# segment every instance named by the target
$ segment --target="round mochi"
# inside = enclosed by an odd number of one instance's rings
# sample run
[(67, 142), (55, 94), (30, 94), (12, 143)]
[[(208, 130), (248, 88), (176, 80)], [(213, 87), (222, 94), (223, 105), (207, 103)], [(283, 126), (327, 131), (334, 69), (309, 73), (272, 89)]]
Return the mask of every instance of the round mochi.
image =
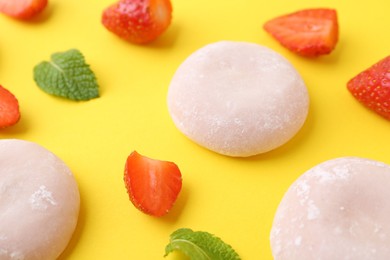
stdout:
[(56, 156), (44, 148), (34, 143), (20, 140), (11, 139), (9, 140), (0, 140), (0, 259), (29, 260), (56, 259), (63, 251), (69, 242), (77, 224), (80, 200), (77, 184), (69, 168)]
[(318, 165), (306, 172), (293, 183), (283, 198), (277, 210), (273, 224), (270, 237), (272, 252), (275, 260), (312, 259), (332, 260), (337, 259), (343, 260), (390, 259), (390, 166), (380, 162), (360, 158), (346, 157), (328, 161)]
[(169, 112), (176, 126), (183, 134), (196, 143), (218, 153), (231, 156), (246, 157), (269, 151), (281, 146), (293, 137), (303, 125), (308, 113), (309, 101), (308, 92), (302, 78), (290, 63), (282, 56), (270, 49), (254, 43), (223, 41), (207, 45), (193, 53), (179, 66), (170, 83), (167, 100)]

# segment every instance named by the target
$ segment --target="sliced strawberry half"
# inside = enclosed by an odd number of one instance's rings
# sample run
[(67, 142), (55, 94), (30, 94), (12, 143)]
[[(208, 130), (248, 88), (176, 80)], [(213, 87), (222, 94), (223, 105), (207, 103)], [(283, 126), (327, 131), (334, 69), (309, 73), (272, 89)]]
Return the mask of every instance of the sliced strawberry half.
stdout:
[(33, 17), (44, 10), (48, 3), (48, 0), (0, 0), (0, 12), (1, 12), (9, 16), (19, 19), (23, 19), (23, 20), (32, 18)]
[(9, 91), (0, 85), (0, 128), (3, 128), (11, 126), (15, 124), (19, 121), (20, 117), (19, 105), (18, 101), (14, 95)]
[(102, 20), (102, 24), (110, 31), (122, 38), (132, 43), (141, 44), (149, 43), (159, 37), (170, 25), (172, 17), (172, 6), (170, 0), (120, 0), (120, 1), (110, 6), (103, 11)]
[(390, 56), (388, 56), (381, 60), (367, 69), (358, 74), (347, 83), (347, 87), (351, 94), (360, 102), (365, 106), (374, 111), (378, 114), (389, 120), (390, 120)]
[(124, 178), (125, 185), (130, 199), (136, 208), (147, 214), (160, 217), (168, 213), (173, 206), (182, 188), (182, 178), (181, 173), (177, 165), (172, 162), (156, 160), (141, 155), (135, 151), (128, 156), (126, 163)]
[(300, 55), (310, 57), (315, 57), (320, 55), (329, 54), (335, 47), (338, 41), (338, 22), (336, 9), (318, 8), (316, 9), (308, 9), (302, 10), (275, 18), (269, 21), (264, 24), (264, 29), (269, 33), (284, 46), (288, 49)]

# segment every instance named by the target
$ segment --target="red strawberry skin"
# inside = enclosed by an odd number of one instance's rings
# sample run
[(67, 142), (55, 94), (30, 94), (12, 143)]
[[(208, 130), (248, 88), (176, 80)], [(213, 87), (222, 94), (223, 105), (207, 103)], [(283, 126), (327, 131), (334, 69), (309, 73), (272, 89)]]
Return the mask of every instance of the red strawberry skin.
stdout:
[(126, 162), (124, 178), (125, 186), (127, 190), (130, 200), (136, 208), (145, 213), (153, 216), (160, 217), (168, 213), (173, 206), (182, 188), (182, 178), (181, 173), (177, 165), (173, 162), (163, 161), (152, 159), (142, 155), (134, 151), (128, 157)]
[(14, 95), (9, 91), (0, 85), (0, 128), (3, 128), (11, 126), (15, 124), (19, 121), (20, 117), (19, 105), (18, 101)]
[(364, 105), (378, 114), (389, 120), (390, 120), (390, 56), (388, 56), (381, 60), (367, 69), (363, 71), (350, 80), (347, 84), (347, 88), (356, 99)]
[(16, 19), (25, 20), (29, 19), (35, 16), (44, 10), (48, 3), (48, 0), (0, 0), (0, 12), (1, 12), (9, 16), (16, 18)]
[(336, 10), (327, 8), (319, 8), (315, 9), (307, 9), (284, 15), (275, 18), (265, 23), (263, 28), (285, 47), (291, 51), (302, 56), (311, 57), (315, 57), (331, 53), (338, 42), (339, 28)]
[(104, 10), (102, 17), (102, 24), (110, 31), (127, 41), (138, 44), (146, 44), (158, 38), (170, 25), (172, 17), (172, 6), (170, 0), (120, 0), (120, 1), (110, 6)]

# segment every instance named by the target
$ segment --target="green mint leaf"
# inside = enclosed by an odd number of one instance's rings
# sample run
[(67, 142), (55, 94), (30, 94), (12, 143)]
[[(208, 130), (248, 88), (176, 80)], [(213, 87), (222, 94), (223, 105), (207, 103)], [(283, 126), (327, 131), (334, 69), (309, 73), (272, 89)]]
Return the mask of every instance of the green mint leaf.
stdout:
[(73, 100), (88, 100), (99, 96), (99, 91), (97, 81), (95, 76), (88, 64), (85, 63), (84, 57), (79, 50), (72, 49), (65, 52), (55, 53), (51, 56), (51, 61), (45, 61), (40, 63), (34, 67), (34, 79), (39, 87), (44, 91), (49, 94), (66, 98)]
[(232, 247), (224, 242), (219, 238), (207, 232), (203, 232), (199, 231), (195, 232), (190, 229), (185, 228), (177, 230), (171, 234), (169, 243), (165, 249), (165, 256), (175, 250), (179, 250), (193, 260), (240, 260), (239, 256)]

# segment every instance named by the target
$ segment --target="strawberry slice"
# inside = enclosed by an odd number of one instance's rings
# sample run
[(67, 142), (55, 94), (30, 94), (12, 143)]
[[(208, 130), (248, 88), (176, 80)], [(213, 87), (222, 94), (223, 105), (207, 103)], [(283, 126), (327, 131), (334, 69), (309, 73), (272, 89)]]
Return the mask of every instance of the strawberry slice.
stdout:
[(367, 69), (363, 71), (350, 80), (347, 84), (347, 88), (356, 99), (364, 105), (378, 114), (389, 120), (390, 120), (390, 56), (388, 56), (381, 60)]
[(172, 6), (170, 0), (120, 0), (120, 1), (110, 6), (104, 10), (102, 17), (102, 24), (110, 31), (122, 38), (132, 43), (141, 44), (149, 43), (159, 37), (170, 25), (172, 17)]
[(12, 17), (23, 20), (29, 19), (33, 17), (44, 10), (48, 3), (48, 0), (0, 0), (0, 12)]
[(128, 157), (126, 162), (124, 178), (125, 186), (129, 195), (129, 197), (134, 206), (145, 213), (153, 216), (160, 217), (169, 212), (177, 198), (182, 186), (182, 180), (181, 173), (177, 165), (172, 162), (162, 161), (149, 158), (141, 155), (134, 151)]
[(19, 121), (20, 117), (20, 114), (18, 101), (14, 95), (9, 91), (0, 85), (0, 128), (3, 128), (11, 126), (15, 124)]
[(264, 24), (264, 29), (269, 33), (285, 47), (291, 51), (303, 56), (310, 57), (315, 57), (320, 55), (329, 54), (336, 46), (338, 39), (338, 23), (336, 9), (319, 8), (317, 9), (308, 9), (302, 10), (275, 18), (269, 21)]

